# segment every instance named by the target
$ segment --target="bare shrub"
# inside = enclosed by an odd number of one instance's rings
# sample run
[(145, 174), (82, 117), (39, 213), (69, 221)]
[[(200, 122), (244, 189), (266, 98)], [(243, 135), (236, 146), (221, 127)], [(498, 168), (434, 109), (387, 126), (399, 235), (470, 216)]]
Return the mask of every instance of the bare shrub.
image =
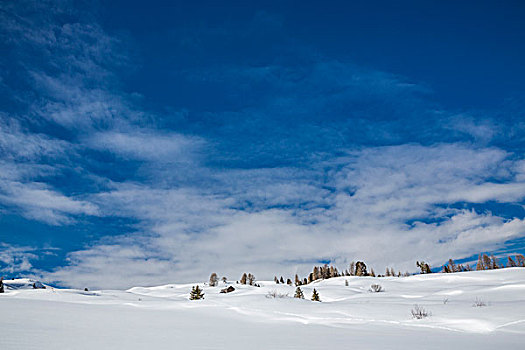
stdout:
[(273, 291), (268, 291), (267, 295), (266, 293), (266, 298), (286, 298), (290, 295), (287, 293), (280, 293), (275, 290), (271, 290)]
[(423, 308), (422, 306), (415, 304), (413, 309), (411, 311), (412, 317), (416, 319), (422, 319), (431, 316), (431, 312), (428, 311)]
[(483, 307), (488, 305), (480, 298), (476, 298), (476, 299), (473, 304), (473, 307)]
[(372, 284), (369, 289), (370, 292), (376, 292), (374, 293), (382, 292), (384, 291), (383, 287), (381, 285), (377, 284)]

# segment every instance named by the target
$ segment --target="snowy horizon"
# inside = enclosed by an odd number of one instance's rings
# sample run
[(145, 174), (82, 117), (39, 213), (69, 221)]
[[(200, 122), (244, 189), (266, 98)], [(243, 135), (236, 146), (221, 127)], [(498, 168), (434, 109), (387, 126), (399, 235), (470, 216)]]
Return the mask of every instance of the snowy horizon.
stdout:
[(115, 288), (206, 280), (212, 271), (236, 281), (246, 271), (263, 280), (272, 280), (274, 275), (305, 276), (313, 266), (326, 262), (343, 269), (352, 261), (361, 260), (381, 273), (387, 267), (415, 273), (417, 259), (439, 267), (450, 258), (472, 262), (482, 252), (505, 255), (525, 252), (525, 91), (524, 6), (518, 3), (486, 4), (423, 4), (414, 1), (358, 3), (336, 2), (324, 7), (285, 1), (278, 4), (251, 5), (152, 1), (145, 4), (124, 2), (44, 1), (4, 1), (0, 5), (1, 65), (0, 84), (0, 276), (33, 276), (61, 286)]

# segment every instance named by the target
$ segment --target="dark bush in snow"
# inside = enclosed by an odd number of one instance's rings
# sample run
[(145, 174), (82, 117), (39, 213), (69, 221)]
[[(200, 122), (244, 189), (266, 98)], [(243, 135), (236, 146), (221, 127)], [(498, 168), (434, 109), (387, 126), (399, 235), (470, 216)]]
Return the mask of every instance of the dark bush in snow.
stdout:
[(378, 284), (372, 284), (369, 289), (370, 292), (383, 292), (384, 290), (382, 286)]
[(432, 315), (431, 314), (431, 313), (423, 308), (422, 306), (416, 304), (412, 310), (411, 311), (412, 317), (416, 319), (422, 319)]
[(289, 296), (288, 293), (278, 293), (278, 292), (274, 290), (272, 291), (268, 291), (267, 295), (266, 293), (266, 298), (287, 298)]

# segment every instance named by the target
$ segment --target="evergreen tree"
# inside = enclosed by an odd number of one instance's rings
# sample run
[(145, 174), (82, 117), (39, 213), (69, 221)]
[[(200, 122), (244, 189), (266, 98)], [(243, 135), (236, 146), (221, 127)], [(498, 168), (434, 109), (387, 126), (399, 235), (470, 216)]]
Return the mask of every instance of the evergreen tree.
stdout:
[(376, 276), (375, 272), (373, 268), (371, 268), (370, 275), (372, 277), (376, 277)]
[(246, 285), (247, 283), (247, 275), (248, 274), (244, 273), (241, 278), (240, 283)]
[(287, 279), (286, 283), (289, 285), (292, 285), (292, 283), (291, 279)]
[(316, 301), (320, 302), (319, 294), (318, 293), (314, 287), (311, 299), (312, 301)]
[(484, 270), (485, 268), (484, 263), (483, 265), (483, 261), (482, 254), (479, 254), (478, 259), (478, 261), (476, 265), (476, 269), (477, 271)]
[(511, 256), (508, 256), (507, 267), (515, 267), (517, 266), (515, 261), (513, 260)]
[(458, 272), (457, 268), (453, 259), (449, 259), (448, 263), (449, 267), (449, 272), (451, 273)]
[(295, 293), (294, 298), (297, 298), (304, 299), (304, 295), (300, 287), (297, 287)]
[(282, 276), (280, 278), (280, 283), (282, 284), (286, 283), (285, 282)]
[(4, 289), (3, 278), (4, 277), (0, 278), (0, 293), (4, 293)]
[(299, 278), (297, 274), (295, 274), (295, 285), (298, 286), (302, 284), (300, 279)]
[(485, 254), (483, 254), (482, 257), (484, 269), (492, 269), (492, 260)]
[(519, 267), (525, 267), (525, 258), (522, 254), (518, 254), (516, 255), (517, 265)]
[(314, 281), (313, 273), (310, 273), (308, 276), (307, 284), (308, 282), (308, 284)]
[(350, 268), (349, 273), (351, 276), (355, 276), (356, 272), (355, 274), (355, 263), (353, 260), (350, 265)]
[(358, 261), (355, 266), (355, 275), (358, 276), (368, 276), (366, 265), (364, 262), (360, 261)]
[(227, 277), (223, 276), (222, 278), (222, 282), (225, 283), (227, 282)]
[(306, 285), (308, 283), (307, 278), (304, 278), (303, 280), (303, 284)]
[(197, 300), (204, 299), (204, 294), (198, 285), (194, 287), (192, 287), (192, 290), (190, 294), (190, 300)]
[(274, 282), (277, 284), (279, 284), (279, 281), (276, 275), (274, 278)]
[(218, 285), (218, 277), (216, 273), (212, 273), (209, 279), (209, 286), (213, 287)]
[(391, 275), (390, 276), (390, 271), (388, 267), (386, 267), (385, 274), (386, 277), (390, 277)]
[(253, 274), (249, 273), (248, 276), (248, 284), (250, 285), (254, 285), (255, 283), (255, 276)]
[(345, 280), (345, 286), (349, 286), (349, 284), (348, 280)]
[(497, 258), (493, 255), (491, 255), (491, 269), (498, 269), (499, 267), (499, 262)]

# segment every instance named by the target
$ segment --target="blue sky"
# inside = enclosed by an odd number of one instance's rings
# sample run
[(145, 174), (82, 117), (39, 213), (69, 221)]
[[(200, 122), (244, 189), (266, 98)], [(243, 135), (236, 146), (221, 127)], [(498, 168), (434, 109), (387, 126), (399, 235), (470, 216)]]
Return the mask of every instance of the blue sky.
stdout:
[(318, 261), (330, 261), (341, 267), (360, 258), (380, 272), (387, 266), (414, 272), (416, 259), (440, 265), (449, 258), (466, 259), (483, 250), (502, 254), (524, 252), (525, 220), (525, 125), (524, 120), (525, 64), (525, 6), (519, 1), (486, 2), (352, 1), (323, 3), (282, 1), (256, 5), (243, 2), (148, 2), (6, 1), (1, 4), (0, 149), (0, 269), (5, 276), (32, 275), (64, 286), (117, 287), (204, 279), (213, 271), (234, 279), (248, 270), (260, 278), (273, 278), (273, 274), (304, 274)]

